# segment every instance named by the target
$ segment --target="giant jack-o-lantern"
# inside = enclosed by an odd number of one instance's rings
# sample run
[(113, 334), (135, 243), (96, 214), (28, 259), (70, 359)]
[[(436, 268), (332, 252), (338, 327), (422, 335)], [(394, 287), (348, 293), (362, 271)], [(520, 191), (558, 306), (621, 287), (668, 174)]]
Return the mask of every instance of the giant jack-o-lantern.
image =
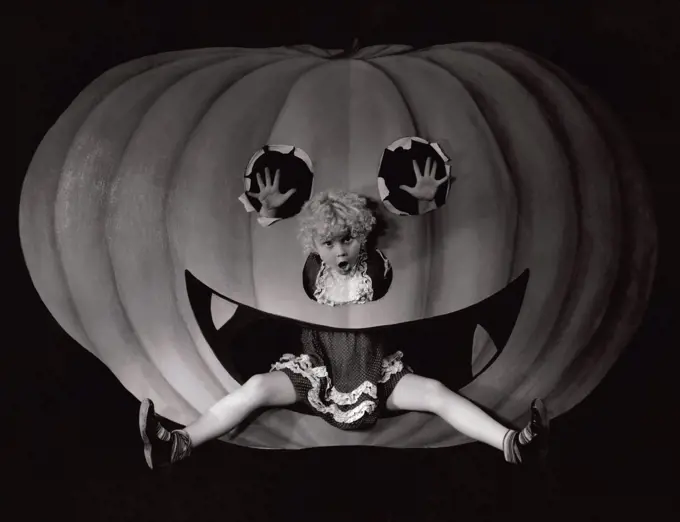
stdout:
[[(263, 49), (211, 49), (168, 53), (136, 60), (108, 71), (85, 89), (48, 132), (31, 162), (22, 192), (20, 230), (25, 259), (37, 290), (52, 315), (76, 341), (98, 357), (137, 398), (152, 397), (161, 415), (186, 425), (241, 382), (225, 368), (198, 319), (188, 286), (209, 290), (214, 331), (229, 323), (240, 306), (276, 317), (345, 329), (397, 325), (464, 311), (518, 282), (523, 297), (501, 347), (478, 326), (472, 351), (442, 334), (411, 349), (414, 361), (422, 347), (431, 359), (468, 349), (472, 368), (490, 360), (459, 391), (507, 422), (523, 421), (531, 397), (543, 396), (553, 416), (566, 412), (587, 396), (610, 369), (639, 323), (648, 296), (656, 254), (656, 236), (640, 169), (619, 129), (605, 110), (564, 72), (520, 50), (499, 44), (469, 43), (415, 50), (402, 46), (372, 46), (350, 56), (311, 47)], [(383, 152), (395, 140), (411, 136), (438, 143), (449, 157), (453, 182), (445, 205), (424, 215), (390, 217), (391, 239), (381, 246), (394, 268), (393, 284), (385, 297), (373, 303), (331, 308), (310, 301), (299, 282), (304, 257), (296, 238), (296, 219), (284, 219), (265, 228), (241, 205), (245, 168), (253, 154), (269, 143), (297, 146), (312, 160), (314, 192), (330, 188), (350, 189), (380, 201), (377, 179)], [(380, 420), (372, 431), (344, 432), (293, 408), (264, 412), (226, 439), (247, 446), (285, 448), (343, 444), (425, 447), (453, 445), (468, 441), (443, 421), (425, 413), (404, 413)]]

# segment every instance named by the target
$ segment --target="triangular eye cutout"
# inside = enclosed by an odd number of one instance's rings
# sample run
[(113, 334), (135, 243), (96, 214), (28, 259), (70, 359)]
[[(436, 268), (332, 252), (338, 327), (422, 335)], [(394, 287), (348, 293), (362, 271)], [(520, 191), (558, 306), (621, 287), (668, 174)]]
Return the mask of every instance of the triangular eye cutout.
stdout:
[(473, 378), (482, 373), (493, 361), (498, 353), (498, 351), (493, 340), (489, 334), (482, 326), (478, 324), (473, 335), (471, 360), (470, 364), (472, 371)]
[(210, 313), (215, 330), (218, 330), (232, 318), (237, 309), (237, 305), (213, 293), (211, 297), (210, 308)]
[(313, 189), (313, 166), (310, 158), (301, 148), (290, 145), (266, 145), (253, 154), (246, 167), (244, 175), (244, 191), (238, 199), (243, 205), (246, 211), (257, 214), (259, 224), (266, 227), (282, 219), (286, 219), (297, 215), (306, 201), (310, 199)]
[(442, 207), (446, 203), (452, 179), (451, 175), (450, 158), (446, 156), (439, 144), (417, 137), (404, 137), (395, 141), (384, 150), (380, 163), (377, 182), (379, 193), (385, 207), (391, 212), (398, 215), (418, 215), (427, 213)]

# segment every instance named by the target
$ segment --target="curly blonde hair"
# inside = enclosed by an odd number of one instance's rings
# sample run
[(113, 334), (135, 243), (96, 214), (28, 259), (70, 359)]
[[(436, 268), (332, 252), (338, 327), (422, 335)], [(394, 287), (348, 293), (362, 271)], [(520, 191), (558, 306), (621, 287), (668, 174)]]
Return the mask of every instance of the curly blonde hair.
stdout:
[(305, 255), (316, 252), (315, 240), (323, 241), (349, 233), (363, 244), (377, 223), (377, 219), (368, 207), (366, 198), (357, 194), (340, 190), (329, 190), (316, 194), (304, 204), (299, 215), (300, 230), (299, 237), (302, 243)]

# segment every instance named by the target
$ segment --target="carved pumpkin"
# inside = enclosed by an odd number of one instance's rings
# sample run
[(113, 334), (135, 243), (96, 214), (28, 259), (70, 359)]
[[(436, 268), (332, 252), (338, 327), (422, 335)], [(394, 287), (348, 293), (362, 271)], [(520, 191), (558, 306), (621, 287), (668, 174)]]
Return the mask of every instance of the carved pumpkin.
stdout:
[[(187, 425), (244, 379), (231, 374), (216, 354), (189, 296), (190, 288), (213, 291), (209, 300), (215, 332), (238, 315), (237, 308), (337, 328), (389, 327), (473, 309), (517, 280), (524, 294), (505, 339), (497, 340), (488, 324), (476, 330), (473, 348), (458, 346), (439, 329), (434, 349), (429, 338), (421, 344), (430, 360), (451, 353), (471, 353), (474, 376), (459, 391), (509, 423), (522, 421), (531, 397), (544, 397), (554, 417), (582, 402), (613, 365), (639, 323), (650, 290), (656, 253), (656, 237), (640, 169), (619, 129), (605, 110), (561, 70), (520, 50), (503, 45), (470, 43), (416, 50), (403, 46), (374, 46), (337, 59), (337, 52), (305, 47), (249, 50), (229, 48), (167, 53), (130, 62), (108, 71), (83, 91), (48, 132), (34, 156), (24, 183), (20, 209), (20, 232), (26, 262), (40, 297), (61, 326), (80, 344), (99, 358), (136, 398), (152, 397), (161, 415)], [(394, 236), (383, 248), (392, 265), (395, 279), (387, 295), (374, 303), (333, 309), (309, 301), (299, 280), (304, 260), (296, 237), (296, 219), (285, 219), (265, 228), (239, 202), (246, 166), (255, 152), (270, 143), (297, 146), (312, 159), (315, 192), (333, 187), (357, 191), (379, 201), (378, 173), (385, 148), (409, 135), (440, 144), (451, 160), (452, 185), (445, 205), (424, 215), (389, 217)], [(382, 419), (372, 431), (347, 433), (292, 408), (266, 411), (225, 440), (253, 447), (295, 448), (339, 444), (426, 447), (456, 445), (468, 440), (435, 416), (410, 412)]]

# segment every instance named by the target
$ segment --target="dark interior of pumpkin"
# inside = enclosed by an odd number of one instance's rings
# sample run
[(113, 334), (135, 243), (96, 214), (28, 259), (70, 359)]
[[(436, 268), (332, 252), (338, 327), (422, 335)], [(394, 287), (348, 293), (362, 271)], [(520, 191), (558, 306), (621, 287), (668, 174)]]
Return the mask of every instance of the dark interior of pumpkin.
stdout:
[[(277, 217), (283, 219), (289, 218), (298, 214), (303, 205), (311, 196), (313, 184), (313, 174), (305, 162), (295, 155), (295, 147), (288, 154), (272, 150), (265, 146), (261, 155), (254, 162), (250, 171), (245, 173), (245, 178), (250, 181), (246, 187), (246, 191), (257, 195), (260, 191), (257, 179), (259, 173), (262, 183), (266, 183), (265, 168), (268, 169), (272, 179), (277, 171), (279, 172), (279, 191), (284, 194), (291, 189), (296, 189), (290, 197), (277, 211)], [(258, 213), (262, 205), (259, 200), (251, 195), (245, 195)]]
[[(436, 180), (442, 179), (446, 173), (444, 160), (429, 143), (425, 143), (415, 140), (409, 140), (410, 148), (398, 147), (393, 150), (385, 148), (377, 176), (383, 179), (386, 187), (389, 191), (389, 195), (383, 199), (389, 201), (397, 210), (410, 215), (419, 215), (418, 200), (406, 191), (400, 188), (403, 184), (409, 187), (415, 186), (415, 179), (413, 167), (413, 161), (417, 162), (422, 170), (424, 164), (429, 159), (436, 168), (435, 175)], [(438, 188), (434, 200), (438, 209), (446, 203), (448, 191), (446, 182)]]

